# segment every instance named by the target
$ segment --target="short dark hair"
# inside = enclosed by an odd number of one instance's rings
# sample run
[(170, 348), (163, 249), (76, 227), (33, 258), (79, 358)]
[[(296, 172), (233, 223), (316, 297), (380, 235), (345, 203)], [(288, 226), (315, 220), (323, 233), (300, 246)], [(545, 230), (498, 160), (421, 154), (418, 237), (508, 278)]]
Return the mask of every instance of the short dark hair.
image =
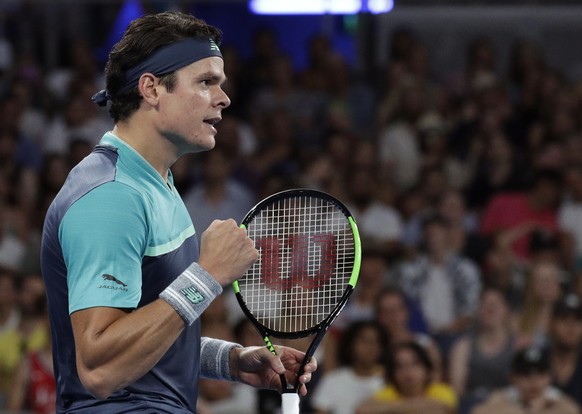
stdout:
[(418, 360), (425, 369), (427, 373), (427, 381), (430, 381), (431, 375), (434, 369), (434, 365), (426, 349), (418, 343), (414, 341), (405, 341), (393, 345), (390, 351), (387, 355), (385, 367), (386, 367), (386, 380), (392, 384), (399, 391), (399, 385), (396, 380), (396, 355), (399, 350), (406, 349), (412, 351)]
[(383, 351), (387, 349), (388, 343), (387, 335), (381, 326), (376, 321), (370, 320), (362, 320), (353, 322), (342, 332), (338, 350), (338, 360), (340, 365), (347, 366), (351, 365), (353, 362), (353, 350), (354, 344), (361, 332), (365, 329), (373, 329), (377, 332), (381, 348)]
[[(222, 38), (222, 32), (217, 28), (208, 24), (202, 20), (191, 15), (179, 12), (161, 12), (163, 13), (150, 14), (139, 17), (131, 22), (120, 41), (112, 48), (105, 68), (106, 88), (109, 94), (113, 97), (110, 109), (110, 113), (115, 122), (129, 118), (139, 107), (142, 97), (135, 87), (117, 97), (116, 93), (125, 85), (127, 71), (143, 61), (151, 54), (161, 47), (175, 43), (186, 38), (211, 38), (218, 46)], [(160, 76), (161, 82), (169, 91), (175, 86), (175, 76), (174, 72)]]
[(374, 317), (378, 319), (380, 312), (380, 305), (383, 300), (386, 296), (395, 296), (399, 297), (407, 308), (408, 310), (408, 301), (405, 293), (399, 286), (393, 285), (387, 285), (380, 290), (377, 294), (374, 301)]
[(548, 373), (550, 370), (550, 361), (548, 351), (546, 348), (537, 347), (533, 346), (533, 347), (526, 348), (519, 350), (514, 354), (511, 365), (511, 371), (513, 374), (526, 376), (535, 373)]

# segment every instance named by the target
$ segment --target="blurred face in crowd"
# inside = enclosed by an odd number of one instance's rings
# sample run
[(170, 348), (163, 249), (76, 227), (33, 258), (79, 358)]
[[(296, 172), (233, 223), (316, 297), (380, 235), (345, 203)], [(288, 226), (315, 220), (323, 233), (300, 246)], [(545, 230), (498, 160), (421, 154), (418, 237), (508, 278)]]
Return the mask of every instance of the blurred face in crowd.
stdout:
[(382, 295), (378, 303), (377, 315), (376, 318), (386, 331), (390, 334), (406, 328), (409, 316), (407, 307), (403, 297), (395, 292), (390, 292)]
[(353, 344), (353, 363), (362, 367), (370, 367), (376, 365), (380, 360), (382, 352), (380, 336), (378, 330), (369, 326), (363, 328), (358, 334)]
[(439, 208), (439, 214), (445, 217), (453, 223), (461, 224), (465, 216), (466, 210), (465, 205), (465, 201), (461, 193), (457, 191), (448, 191), (443, 197), (440, 201)]
[(426, 368), (418, 358), (414, 351), (406, 348), (401, 348), (396, 352), (395, 359), (395, 371), (394, 376), (397, 387), (401, 394), (408, 398), (423, 396), (427, 385), (429, 381), (430, 374)]
[(542, 396), (545, 390), (551, 383), (551, 376), (549, 372), (543, 372), (533, 371), (527, 374), (519, 374), (515, 373), (511, 375), (511, 382), (518, 390), (522, 399), (526, 404)]
[(441, 223), (430, 223), (425, 227), (424, 232), (424, 236), (427, 249), (431, 252), (438, 254), (448, 250), (449, 240), (449, 233), (450, 229), (445, 225)]
[(551, 327), (552, 341), (558, 350), (561, 349), (577, 349), (582, 343), (582, 319), (573, 313), (554, 316), (551, 323)]
[(504, 324), (508, 319), (510, 311), (506, 301), (501, 292), (489, 289), (483, 292), (478, 310), (478, 316), (479, 322), (484, 329), (489, 328), (490, 329)]
[(8, 274), (0, 273), (0, 309), (3, 308), (10, 309), (15, 303), (17, 299), (17, 295), (15, 283), (13, 278)]
[(382, 284), (384, 275), (386, 271), (386, 265), (384, 260), (382, 256), (376, 255), (365, 255), (362, 259), (361, 265), (360, 276), (360, 282), (364, 281), (367, 286), (377, 286)]
[(535, 265), (532, 270), (533, 286), (534, 294), (536, 298), (543, 303), (553, 302), (558, 299), (560, 292), (560, 281), (559, 268), (555, 264), (548, 262), (543, 262)]
[(38, 307), (45, 295), (45, 287), (43, 279), (40, 275), (30, 275), (25, 278), (22, 286), (20, 290), (20, 305), (24, 311), (30, 314), (34, 314), (43, 311), (43, 309), (38, 309)]

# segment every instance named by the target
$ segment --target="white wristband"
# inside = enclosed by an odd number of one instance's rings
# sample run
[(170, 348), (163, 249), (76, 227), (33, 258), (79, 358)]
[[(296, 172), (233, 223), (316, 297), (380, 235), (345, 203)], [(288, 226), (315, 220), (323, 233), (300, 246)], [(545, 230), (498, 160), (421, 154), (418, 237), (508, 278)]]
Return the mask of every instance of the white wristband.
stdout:
[(200, 316), (216, 296), (220, 295), (222, 288), (220, 284), (207, 272), (197, 263), (193, 263), (168, 286), (165, 290), (160, 293), (159, 297), (172, 306), (182, 318), (187, 326), (192, 325)]

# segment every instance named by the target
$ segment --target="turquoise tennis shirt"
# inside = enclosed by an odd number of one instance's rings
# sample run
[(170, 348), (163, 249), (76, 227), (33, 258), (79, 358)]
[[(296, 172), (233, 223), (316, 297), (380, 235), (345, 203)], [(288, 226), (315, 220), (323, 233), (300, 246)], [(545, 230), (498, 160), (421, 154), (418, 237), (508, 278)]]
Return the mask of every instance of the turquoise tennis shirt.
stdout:
[(126, 388), (115, 393), (106, 400), (97, 400), (88, 393), (80, 382), (76, 369), (74, 341), (70, 319), (73, 312), (93, 307), (109, 307), (135, 310), (157, 299), (160, 293), (193, 262), (198, 259), (199, 246), (190, 217), (179, 194), (174, 187), (170, 172), (167, 183), (154, 168), (129, 145), (111, 133), (107, 133), (91, 153), (71, 171), (62, 188), (48, 209), (42, 234), (41, 267), (48, 295), (57, 388), (57, 413), (123, 413), (128, 412), (195, 413), (199, 372), (200, 334), (199, 321), (184, 330), (178, 339), (150, 372)]

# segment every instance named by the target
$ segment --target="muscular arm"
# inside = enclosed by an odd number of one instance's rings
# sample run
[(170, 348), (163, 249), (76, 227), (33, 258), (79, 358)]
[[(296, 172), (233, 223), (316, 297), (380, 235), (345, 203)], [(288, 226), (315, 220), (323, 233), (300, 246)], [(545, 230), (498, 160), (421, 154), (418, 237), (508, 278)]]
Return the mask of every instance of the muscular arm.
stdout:
[[(89, 392), (99, 398), (106, 398), (113, 392), (124, 387), (140, 378), (151, 369), (170, 348), (184, 328), (184, 322), (175, 309), (163, 300), (159, 299), (133, 312), (111, 307), (93, 307), (73, 312), (71, 316), (72, 326), (75, 339), (77, 368), (80, 379)], [(213, 275), (221, 285), (229, 284), (256, 260), (258, 253), (244, 230), (240, 229), (232, 219), (225, 221), (215, 221), (203, 235), (199, 264), (212, 271)]]
[(162, 300), (156, 300), (150, 304), (133, 312), (129, 312), (119, 309), (104, 307), (96, 307), (74, 312), (71, 316), (72, 325), (75, 339), (77, 368), (81, 381), (88, 391), (98, 398), (107, 398), (111, 393), (128, 385), (140, 378), (156, 364), (174, 342), (184, 328), (184, 322), (172, 307)]

